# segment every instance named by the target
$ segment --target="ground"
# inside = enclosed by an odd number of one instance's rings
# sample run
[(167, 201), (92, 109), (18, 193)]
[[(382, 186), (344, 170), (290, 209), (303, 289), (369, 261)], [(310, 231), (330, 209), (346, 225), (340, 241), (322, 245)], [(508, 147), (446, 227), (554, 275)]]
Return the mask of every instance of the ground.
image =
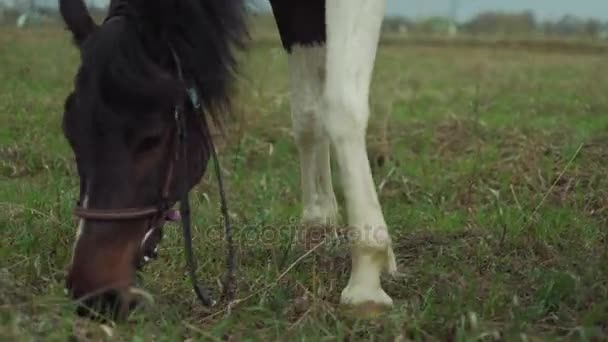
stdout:
[[(369, 129), (369, 150), (379, 194), (395, 244), (399, 275), (383, 279), (387, 292), (397, 301), (394, 309), (375, 320), (355, 320), (337, 308), (340, 291), (348, 281), (349, 251), (341, 241), (313, 239), (304, 244), (290, 243), (297, 234), (300, 209), (297, 153), (290, 132), (286, 57), (274, 40), (255, 43), (243, 59), (243, 70), (235, 97), (234, 122), (220, 144), (230, 209), (235, 225), (238, 248), (238, 298), (246, 298), (228, 310), (223, 303), (208, 311), (197, 302), (185, 273), (181, 236), (177, 226), (167, 228), (159, 259), (144, 271), (142, 284), (154, 301), (137, 311), (127, 323), (102, 325), (77, 319), (64, 293), (64, 275), (75, 233), (75, 218), (70, 214), (79, 190), (71, 152), (60, 130), (62, 107), (79, 60), (66, 32), (58, 28), (18, 30), (2, 28), (0, 38), (0, 337), (4, 340), (63, 340), (73, 335), (81, 340), (116, 339), (125, 341), (222, 339), (287, 340), (528, 340), (605, 340), (608, 336), (608, 179), (608, 77), (605, 52), (509, 49), (389, 43), (381, 45), (372, 89), (372, 117)], [(191, 195), (195, 219), (194, 236), (200, 276), (216, 292), (225, 265), (215, 181), (210, 171)]]

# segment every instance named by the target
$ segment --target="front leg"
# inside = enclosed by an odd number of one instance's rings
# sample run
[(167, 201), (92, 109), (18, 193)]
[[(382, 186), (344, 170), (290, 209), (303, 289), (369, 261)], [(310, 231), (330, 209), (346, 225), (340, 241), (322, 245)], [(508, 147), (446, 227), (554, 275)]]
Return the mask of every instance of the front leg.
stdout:
[(390, 238), (376, 191), (367, 154), (365, 138), (369, 114), (369, 91), (381, 26), (385, 9), (385, 0), (327, 0), (326, 12), (327, 32), (327, 59), (326, 84), (323, 96), (323, 119), (324, 127), (334, 147), (344, 190), (352, 243), (352, 268), (349, 281), (341, 296), (341, 304), (365, 309), (369, 307), (392, 307), (392, 300), (382, 288), (380, 281), (380, 273), (384, 269), (392, 273), (396, 271), (396, 264)]

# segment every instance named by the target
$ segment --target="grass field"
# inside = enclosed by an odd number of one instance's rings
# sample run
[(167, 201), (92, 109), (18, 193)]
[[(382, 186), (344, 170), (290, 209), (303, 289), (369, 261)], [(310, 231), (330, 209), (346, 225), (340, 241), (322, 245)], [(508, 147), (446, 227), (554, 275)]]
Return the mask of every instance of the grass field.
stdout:
[[(2, 28), (0, 36), (0, 340), (65, 340), (71, 335), (83, 340), (113, 339), (126, 341), (213, 340), (431, 340), (604, 340), (608, 338), (608, 74), (608, 54), (593, 53), (528, 52), (524, 50), (386, 45), (380, 48), (371, 98), (373, 116), (369, 128), (369, 150), (380, 198), (394, 238), (400, 274), (384, 281), (386, 291), (397, 301), (394, 309), (378, 320), (362, 321), (343, 315), (336, 305), (348, 277), (349, 258), (346, 244), (328, 241), (309, 253), (305, 247), (289, 243), (298, 230), (299, 200), (298, 160), (290, 129), (286, 56), (277, 45), (254, 45), (243, 59), (243, 76), (239, 83), (234, 114), (238, 118), (222, 143), (222, 159), (238, 244), (239, 298), (249, 298), (227, 311), (207, 310), (196, 301), (185, 274), (179, 227), (167, 226), (159, 258), (142, 274), (146, 289), (155, 300), (133, 314), (128, 323), (104, 326), (76, 318), (64, 292), (64, 276), (75, 232), (75, 220), (70, 213), (77, 196), (78, 182), (71, 153), (59, 129), (63, 104), (79, 59), (66, 34), (60, 29), (16, 31)], [(195, 236), (200, 274), (214, 291), (224, 268), (224, 255), (215, 182), (210, 171), (192, 195), (195, 217)]]

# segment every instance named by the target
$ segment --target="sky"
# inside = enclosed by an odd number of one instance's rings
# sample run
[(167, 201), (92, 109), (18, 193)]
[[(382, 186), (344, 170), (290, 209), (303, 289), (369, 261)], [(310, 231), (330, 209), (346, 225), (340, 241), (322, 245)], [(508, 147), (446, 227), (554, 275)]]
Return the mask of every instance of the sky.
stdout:
[[(587, 18), (594, 18), (608, 21), (608, 0), (387, 0), (387, 15), (397, 15), (406, 16), (412, 18), (433, 16), (436, 15), (447, 16), (450, 12), (450, 6), (452, 2), (458, 3), (457, 21), (466, 21), (480, 12), (491, 10), (516, 11), (532, 10), (539, 19), (558, 19), (567, 14), (570, 14)], [(260, 3), (262, 8), (268, 6), (268, 0), (255, 0), (256, 3)]]
[[(591, 17), (608, 21), (608, 0), (387, 0), (387, 15), (401, 15), (413, 18), (426, 17), (436, 15), (448, 15), (450, 11), (450, 2), (458, 2), (457, 21), (466, 21), (481, 11), (494, 10), (513, 11), (532, 10), (539, 19), (557, 19), (567, 14), (571, 14), (583, 17)], [(46, 6), (56, 6), (58, 0), (34, 0), (40, 4)], [(107, 4), (110, 0), (84, 0), (88, 3), (94, 3), (100, 5)], [(261, 7), (268, 7), (268, 0), (251, 0), (262, 4)], [(15, 0), (0, 0), (0, 2), (7, 1)]]
[(450, 11), (450, 3), (454, 1), (458, 3), (457, 20), (462, 21), (467, 20), (481, 11), (494, 10), (513, 11), (532, 10), (539, 19), (557, 19), (567, 14), (604, 20), (608, 20), (608, 0), (387, 0), (387, 13), (390, 15), (403, 15), (414, 18), (435, 15), (447, 15)]

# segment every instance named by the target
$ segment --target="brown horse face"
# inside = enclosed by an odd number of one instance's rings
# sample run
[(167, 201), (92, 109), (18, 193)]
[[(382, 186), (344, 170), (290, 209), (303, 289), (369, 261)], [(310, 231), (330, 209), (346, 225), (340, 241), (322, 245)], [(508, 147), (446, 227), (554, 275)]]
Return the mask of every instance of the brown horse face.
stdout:
[[(64, 132), (74, 152), (81, 183), (80, 204), (84, 209), (118, 210), (129, 208), (141, 208), (158, 205), (161, 195), (161, 190), (167, 182), (174, 183), (168, 170), (174, 156), (175, 126), (169, 109), (164, 113), (147, 113), (122, 111), (122, 116), (115, 111), (102, 109), (104, 105), (89, 106), (82, 98), (88, 98), (85, 83), (67, 100), (64, 118)], [(134, 219), (102, 220), (85, 218), (80, 220), (67, 282), (68, 289), (73, 297), (83, 301), (86, 306), (101, 305), (106, 311), (110, 308), (115, 312), (123, 311), (129, 305), (128, 290), (132, 284), (137, 266), (141, 265), (142, 243), (150, 228), (157, 223), (154, 216)]]
[[(178, 199), (177, 188), (188, 190), (198, 183), (205, 170), (209, 155), (209, 136), (205, 134), (203, 118), (188, 102), (184, 83), (194, 86), (201, 96), (201, 108), (223, 108), (227, 101), (228, 81), (232, 79), (232, 67), (235, 63), (229, 42), (238, 42), (242, 29), (240, 10), (236, 3), (218, 1), (203, 5), (198, 1), (173, 3), (144, 1), (112, 2), (110, 13), (103, 25), (95, 25), (82, 0), (59, 0), (60, 12), (79, 49), (81, 60), (73, 92), (66, 101), (63, 122), (64, 133), (74, 153), (80, 179), (80, 205), (87, 210), (118, 211), (130, 208), (145, 208), (157, 206), (162, 202), (172, 206)], [(113, 312), (126, 311), (130, 305), (129, 291), (142, 255), (142, 244), (151, 228), (157, 225), (155, 218), (105, 219), (81, 215), (66, 287), (74, 298), (82, 301), (85, 313), (96, 302)], [(177, 104), (184, 104), (182, 116), (187, 139), (180, 143), (187, 156), (187, 168), (174, 165), (181, 170), (170, 177), (169, 166), (176, 156), (177, 126), (174, 114)], [(201, 20), (218, 13), (227, 19), (220, 22)], [(214, 22), (214, 30), (209, 30), (208, 22)], [(177, 69), (181, 69), (185, 77), (178, 77)], [(168, 200), (161, 199), (167, 191)]]
[[(160, 104), (150, 108), (134, 106), (117, 107), (98, 102), (89, 103), (86, 99), (95, 98), (94, 88), (87, 83), (86, 69), (81, 69), (81, 80), (66, 102), (63, 127), (65, 135), (74, 153), (80, 178), (80, 206), (85, 209), (110, 211), (119, 211), (124, 209), (158, 207), (165, 194), (170, 206), (177, 201), (177, 186), (184, 186), (188, 190), (198, 183), (204, 172), (208, 158), (207, 144), (201, 129), (202, 120), (188, 105), (184, 112), (188, 139), (184, 142), (188, 161), (188, 179), (181, 178), (177, 171), (180, 167), (175, 161), (178, 146), (177, 127), (174, 116), (174, 108)], [(163, 218), (152, 215), (143, 218), (123, 219), (80, 218), (79, 225), (67, 281), (67, 286), (71, 295), (83, 303), (81, 313), (86, 313), (92, 309), (100, 309), (113, 315), (125, 313), (132, 305), (129, 293), (137, 268), (142, 265), (143, 249), (150, 240), (160, 241), (159, 230), (150, 228), (161, 228)]]
[[(80, 51), (81, 60), (73, 92), (66, 101), (63, 120), (64, 134), (73, 150), (80, 179), (80, 206), (86, 209), (117, 210), (129, 208), (141, 208), (159, 205), (165, 184), (169, 184), (169, 206), (176, 201), (175, 178), (169, 180), (169, 165), (175, 156), (176, 124), (174, 117), (175, 104), (183, 102), (183, 85), (168, 71), (167, 66), (153, 61), (147, 56), (133, 24), (122, 18), (96, 26), (82, 1), (60, 1), (61, 13)], [(143, 218), (114, 220), (80, 219), (66, 285), (72, 297), (80, 301), (79, 313), (87, 314), (94, 310), (114, 316), (126, 313), (132, 304), (129, 292), (142, 257), (142, 242), (156, 221), (152, 216)], [(190, 107), (187, 111), (190, 136), (186, 144), (190, 158), (188, 187), (193, 186), (201, 177), (206, 161), (205, 146), (197, 119)]]

